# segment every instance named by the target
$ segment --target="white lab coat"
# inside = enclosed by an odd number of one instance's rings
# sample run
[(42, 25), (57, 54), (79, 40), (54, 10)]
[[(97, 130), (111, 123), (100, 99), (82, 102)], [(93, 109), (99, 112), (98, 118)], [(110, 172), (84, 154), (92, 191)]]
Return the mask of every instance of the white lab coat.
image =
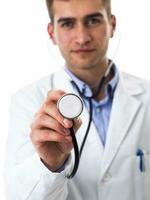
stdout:
[[(78, 172), (74, 178), (69, 180), (64, 176), (70, 173), (74, 158), (73, 153), (66, 165), (65, 169), (60, 173), (52, 173), (42, 164), (34, 149), (29, 136), (31, 123), (35, 114), (45, 99), (48, 91), (52, 88), (62, 89), (67, 92), (75, 92), (72, 87), (63, 70), (61, 70), (52, 76), (45, 77), (37, 82), (21, 90), (14, 95), (12, 99), (10, 125), (7, 146), (7, 158), (5, 166), (6, 188), (6, 193), (9, 200), (150, 200), (150, 82), (134, 77), (125, 73), (120, 72), (120, 79), (114, 97), (107, 137), (105, 150), (101, 142), (93, 122), (91, 127), (81, 159)], [(83, 124), (77, 135), (78, 142), (80, 145), (87, 126), (88, 116), (88, 111), (84, 109), (81, 117)], [(140, 172), (139, 167), (139, 157), (136, 156), (137, 149), (141, 148), (145, 153), (144, 158), (145, 172)]]

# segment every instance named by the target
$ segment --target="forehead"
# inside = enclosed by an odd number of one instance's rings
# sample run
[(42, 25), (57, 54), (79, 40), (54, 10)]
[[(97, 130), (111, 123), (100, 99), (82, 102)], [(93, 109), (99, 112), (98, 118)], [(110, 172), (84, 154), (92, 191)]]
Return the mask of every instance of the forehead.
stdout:
[(69, 17), (80, 18), (84, 17), (93, 13), (103, 12), (103, 14), (106, 14), (106, 10), (104, 6), (103, 5), (101, 0), (54, 0), (53, 7), (53, 12), (54, 20), (56, 20), (61, 17)]

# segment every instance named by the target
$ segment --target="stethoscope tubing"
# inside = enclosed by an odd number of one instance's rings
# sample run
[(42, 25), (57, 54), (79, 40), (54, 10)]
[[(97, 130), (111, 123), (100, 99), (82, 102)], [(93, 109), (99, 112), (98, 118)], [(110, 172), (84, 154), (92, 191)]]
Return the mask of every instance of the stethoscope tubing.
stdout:
[[(98, 88), (95, 94), (94, 94), (90, 97), (85, 97), (83, 93), (82, 94), (78, 87), (76, 83), (73, 81), (71, 81), (72, 83), (76, 88), (80, 96), (80, 97), (84, 99), (84, 98), (88, 99), (89, 105), (89, 119), (88, 124), (85, 135), (82, 142), (80, 149), (79, 149), (75, 134), (73, 128), (74, 127), (70, 128), (70, 134), (72, 138), (72, 141), (74, 150), (75, 160), (73, 169), (70, 175), (67, 176), (68, 179), (70, 179), (74, 177), (77, 172), (79, 165), (80, 160), (87, 137), (89, 132), (92, 120), (93, 112), (92, 99), (97, 97), (101, 91), (105, 81), (107, 77), (108, 76), (104, 75), (101, 80), (99, 84)], [(108, 70), (106, 71), (107, 75), (108, 75)], [(111, 68), (110, 66), (109, 70), (109, 72)]]

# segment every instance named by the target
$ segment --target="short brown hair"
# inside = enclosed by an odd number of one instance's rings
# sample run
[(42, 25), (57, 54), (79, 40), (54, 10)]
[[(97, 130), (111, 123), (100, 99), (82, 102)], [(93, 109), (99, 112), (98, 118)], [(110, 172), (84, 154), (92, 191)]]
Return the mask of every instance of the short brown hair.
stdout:
[[(55, 1), (57, 0), (55, 0), (46, 0), (46, 3), (48, 11), (49, 16), (51, 20), (52, 23), (53, 21), (53, 16), (54, 18), (53, 11), (52, 7), (54, 2)], [(106, 9), (107, 13), (110, 18), (111, 14), (111, 0), (102, 0), (102, 2), (104, 6)], [(61, 1), (69, 1), (67, 0), (58, 0)]]

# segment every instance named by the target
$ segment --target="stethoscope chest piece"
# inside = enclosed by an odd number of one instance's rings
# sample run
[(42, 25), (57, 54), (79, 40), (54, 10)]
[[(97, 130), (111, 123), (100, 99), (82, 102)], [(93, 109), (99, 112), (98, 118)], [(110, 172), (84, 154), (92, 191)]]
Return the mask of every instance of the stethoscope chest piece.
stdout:
[(64, 95), (58, 100), (57, 104), (59, 111), (62, 115), (64, 118), (71, 119), (77, 118), (81, 113), (83, 109), (83, 104), (82, 99), (77, 95), (72, 93), (68, 93)]

